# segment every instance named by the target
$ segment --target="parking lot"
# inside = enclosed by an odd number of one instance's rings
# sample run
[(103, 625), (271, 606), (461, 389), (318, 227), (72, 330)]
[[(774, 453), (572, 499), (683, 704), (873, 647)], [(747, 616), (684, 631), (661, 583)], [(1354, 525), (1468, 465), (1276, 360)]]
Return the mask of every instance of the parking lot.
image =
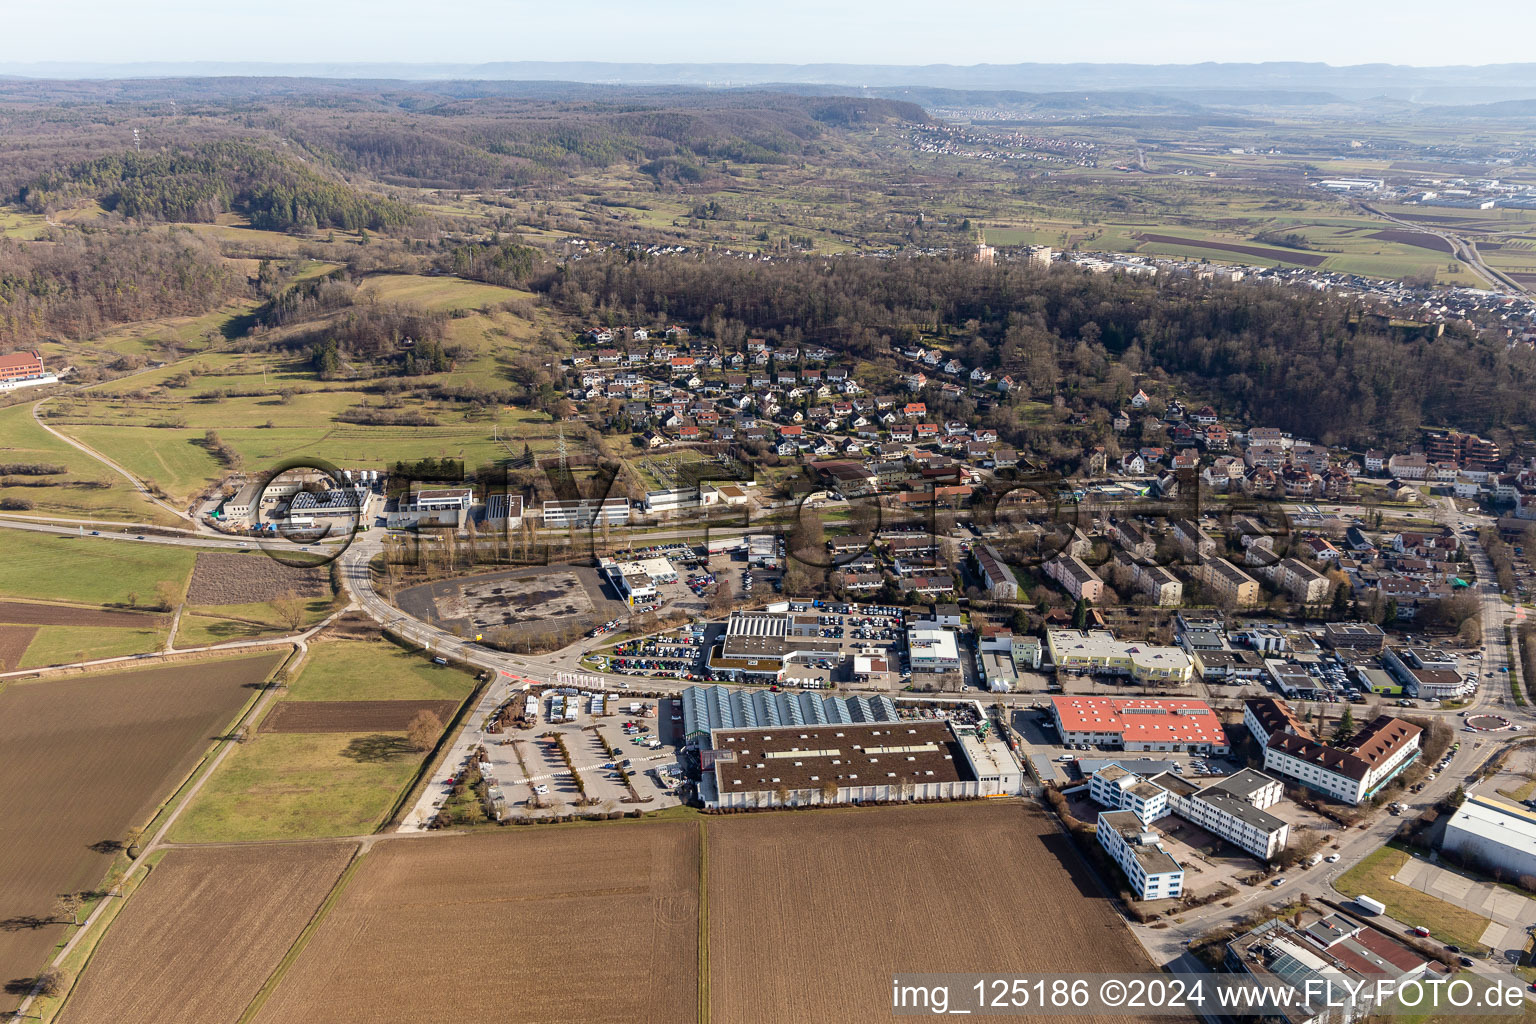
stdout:
[(703, 679), (703, 658), (707, 655), (710, 630), (704, 623), (700, 622), (661, 634), (628, 640), (597, 653), (599, 669), (608, 673), (694, 680)]
[[(655, 701), (637, 701), (626, 694), (609, 694), (602, 713), (591, 714), (593, 693), (559, 694), (551, 689), (537, 696), (538, 721), (530, 728), (483, 734), (491, 771), (512, 816), (546, 817), (593, 810), (610, 811), (640, 807), (648, 811), (679, 803), (681, 797), (656, 781), (655, 772), (677, 765), (677, 748), (658, 739)], [(563, 741), (581, 785), (566, 764), (559, 742)], [(633, 796), (619, 768), (629, 771)], [(526, 698), (521, 692), (513, 698), (520, 703)]]

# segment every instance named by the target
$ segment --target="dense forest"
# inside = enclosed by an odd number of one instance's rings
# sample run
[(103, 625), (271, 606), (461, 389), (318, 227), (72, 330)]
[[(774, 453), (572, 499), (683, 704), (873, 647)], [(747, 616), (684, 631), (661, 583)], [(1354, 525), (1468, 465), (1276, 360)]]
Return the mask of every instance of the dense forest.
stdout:
[(219, 253), (217, 247), (185, 229), (109, 233), (71, 234), (50, 245), (27, 244), (0, 237), (0, 344), (20, 347), (56, 334), (77, 337), (88, 336), (114, 323), (175, 315), (199, 314), (246, 290), (247, 282)]
[[(352, 82), (313, 80), (189, 79), (154, 82), (0, 82), (0, 131), (17, 144), (0, 153), (0, 197), (22, 192), (35, 209), (73, 194), (72, 178), (82, 178), (80, 189), (155, 216), (205, 219), (207, 212), (251, 202), (265, 225), (374, 226), (400, 215), (389, 207), (359, 206), (313, 164), (405, 187), (484, 189), (558, 182), (577, 172), (622, 164), (649, 165), (657, 180), (698, 180), (702, 162), (790, 163), (839, 152), (841, 131), (862, 126), (927, 121), (924, 111), (912, 103), (863, 97), (799, 96), (757, 90), (623, 89), (555, 83), (445, 82)], [(287, 193), (263, 196), (248, 186), (251, 178), (283, 185)], [(136, 127), (146, 147), (137, 159), (130, 147)], [(225, 189), (207, 173), (212, 162), (223, 172)], [(233, 149), (204, 152), (211, 143), (226, 143)], [(286, 154), (254, 156), (250, 147)]]
[(42, 174), (21, 188), (15, 199), (35, 213), (84, 199), (96, 200), (107, 209), (137, 220), (208, 222), (225, 212), (244, 212), (253, 227), (274, 230), (329, 228), (378, 230), (407, 223), (413, 213), (408, 205), (358, 191), (255, 144), (226, 141), (155, 152), (126, 151)]
[(708, 331), (738, 340), (746, 333), (820, 342), (857, 358), (889, 360), (893, 348), (935, 338), (970, 364), (1014, 375), (1034, 393), (1072, 395), (1096, 383), (1114, 405), (1130, 397), (1134, 373), (1159, 370), (1177, 378), (1229, 415), (1322, 439), (1350, 442), (1413, 435), (1423, 423), (1448, 423), (1479, 431), (1536, 421), (1536, 356), (1453, 329), (1439, 339), (1403, 341), (1375, 330), (1352, 303), (1279, 287), (1213, 286), (1188, 280), (1136, 279), (1058, 268), (1044, 272), (1008, 264), (985, 266), (962, 260), (821, 259), (752, 264), (727, 258), (586, 259), (548, 272), (535, 283), (571, 314), (623, 323), (673, 319), (704, 324)]

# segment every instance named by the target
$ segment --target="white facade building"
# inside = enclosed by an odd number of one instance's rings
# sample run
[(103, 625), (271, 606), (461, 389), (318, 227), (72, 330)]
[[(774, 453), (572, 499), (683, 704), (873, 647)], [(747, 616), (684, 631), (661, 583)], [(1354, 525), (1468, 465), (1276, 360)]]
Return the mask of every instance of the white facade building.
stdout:
[(1158, 834), (1147, 826), (1131, 811), (1104, 811), (1097, 818), (1097, 835), (1100, 845), (1121, 868), (1130, 883), (1131, 890), (1141, 901), (1181, 897), (1184, 875), (1183, 869), (1160, 845)]

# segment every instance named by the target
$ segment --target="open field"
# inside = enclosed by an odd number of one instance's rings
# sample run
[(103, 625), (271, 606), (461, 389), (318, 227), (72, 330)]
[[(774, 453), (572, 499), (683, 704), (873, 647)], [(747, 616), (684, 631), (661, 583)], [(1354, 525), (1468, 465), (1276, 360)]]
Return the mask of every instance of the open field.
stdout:
[(291, 733), (354, 733), (369, 732), (404, 733), (412, 720), (423, 711), (431, 713), (446, 725), (458, 707), (459, 702), (450, 700), (312, 701), (283, 700), (274, 705), (261, 724), (262, 732)]
[(291, 682), (284, 699), (290, 701), (383, 700), (450, 700), (460, 703), (473, 689), (475, 680), (461, 670), (433, 664), (427, 657), (412, 653), (383, 640), (341, 640), (314, 644), (298, 678)]
[(710, 1020), (795, 1024), (805, 1021), (873, 1022), (890, 1020), (890, 976), (896, 972), (960, 972), (992, 969), (984, 965), (1026, 964), (1034, 971), (1133, 972), (1153, 969), (1145, 954), (1089, 874), (1068, 840), (1039, 809), (1017, 803), (918, 806), (810, 814), (743, 815), (710, 819), (708, 826)]
[(411, 719), (423, 708), (435, 711), (445, 725), (474, 686), (473, 677), (382, 641), (330, 640), (314, 644), (299, 675), (267, 713), (255, 734), (232, 753), (208, 781), (172, 831), (176, 842), (189, 842), (309, 838), (364, 834), (377, 828), (418, 773), (425, 753), (412, 748), (404, 735)]
[(329, 1024), (368, 1024), (419, 1018), (450, 1024), (511, 1019), (557, 1024), (672, 1024), (697, 1018), (699, 826), (691, 821), (380, 842), (365, 856), (347, 886), (266, 1003), (252, 1018), (254, 1024), (325, 1021)]
[(1279, 249), (1274, 247), (1145, 233), (1139, 233), (1135, 237), (1141, 240), (1162, 245), (1189, 246), (1256, 257), (1263, 260), (1281, 263), (1291, 263), (1309, 267), (1317, 267), (1325, 261), (1326, 255)]
[(263, 555), (206, 551), (198, 554), (186, 598), (190, 605), (237, 605), (267, 602), (287, 591), (301, 597), (328, 597), (332, 591), (327, 568), (298, 568), (285, 565)]
[[(175, 642), (177, 648), (188, 648), (230, 641), (280, 635), (291, 633), (294, 629), (271, 601), (242, 605), (187, 605), (179, 625)], [(322, 619), (333, 608), (329, 596), (303, 601), (303, 617), (298, 628), (302, 629)]]
[(529, 292), (447, 276), (430, 276), (403, 274), (382, 274), (368, 277), (361, 288), (364, 292), (386, 302), (403, 302), (433, 310), (484, 309), (512, 300), (531, 300), (533, 295)]
[(1386, 906), (1388, 916), (1411, 925), (1424, 925), (1432, 928), (1437, 939), (1469, 949), (1483, 948), (1481, 938), (1489, 923), (1489, 919), (1393, 880), (1393, 875), (1409, 860), (1409, 853), (1386, 847), (1376, 851), (1338, 879), (1334, 886), (1339, 892), (1352, 896), (1364, 894), (1379, 900)]
[(62, 626), (40, 626), (17, 668), (30, 668), (69, 664), (84, 661), (152, 652), (163, 649), (168, 628), (89, 628)]
[(35, 533), (27, 535), (25, 543), (11, 544), (0, 564), (0, 594), (6, 597), (73, 602), (96, 605), (154, 605), (160, 583), (166, 580), (180, 591), (193, 567), (195, 549), (147, 543), (139, 545), (120, 541)]
[[(54, 898), (61, 893), (92, 890), (101, 880), (127, 830), (148, 820), (156, 807), (193, 768), (199, 758), (284, 657), (280, 652), (236, 659), (191, 661), (152, 669), (11, 683), (0, 694), (0, 810), (9, 838), (0, 853), (0, 945), (1, 985), (36, 972), (63, 928), (51, 921)], [(0, 1011), (14, 1006), (19, 997), (0, 995)]]
[(42, 429), (33, 418), (31, 400), (0, 409), (0, 462), (39, 463), (63, 468), (63, 473), (43, 477), (51, 484), (45, 487), (0, 486), (0, 499), (30, 502), (35, 513), (101, 518), (173, 525), (174, 518), (139, 495), (128, 482), (92, 458)]
[(109, 1020), (119, 1024), (233, 1024), (299, 935), (356, 850), (352, 844), (337, 844), (169, 851), (116, 918), (57, 1019), (62, 1024), (89, 1024)]

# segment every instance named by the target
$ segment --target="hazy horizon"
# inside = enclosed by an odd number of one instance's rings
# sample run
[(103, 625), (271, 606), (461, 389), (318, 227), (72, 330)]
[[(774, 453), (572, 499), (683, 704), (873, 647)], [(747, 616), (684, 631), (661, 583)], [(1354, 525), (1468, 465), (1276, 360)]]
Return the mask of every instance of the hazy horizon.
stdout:
[(1106, 63), (1179, 64), (1296, 61), (1343, 67), (1382, 63), (1425, 68), (1522, 62), (1536, 15), (1529, 4), (1494, 0), (1461, 19), (1424, 0), (1403, 0), (1384, 18), (1379, 10), (1310, 0), (1295, 0), (1285, 11), (1224, 9), (1189, 0), (1150, 5), (1119, 0), (1085, 0), (1068, 10), (1055, 5), (979, 0), (949, 5), (939, 11), (915, 0), (832, 4), (785, 0), (768, 16), (725, 10), (704, 0), (667, 0), (647, 5), (590, 0), (578, 12), (517, 0), (445, 0), (427, 10), (398, 0), (338, 0), (328, 5), (272, 0), (255, 10), (174, 0), (145, 0), (125, 19), (120, 6), (100, 0), (60, 0), (52, 5), (23, 5), (8, 13), (8, 30), (0, 44), (0, 64), (217, 62), (474, 64), (512, 62), (875, 64), (912, 66)]

